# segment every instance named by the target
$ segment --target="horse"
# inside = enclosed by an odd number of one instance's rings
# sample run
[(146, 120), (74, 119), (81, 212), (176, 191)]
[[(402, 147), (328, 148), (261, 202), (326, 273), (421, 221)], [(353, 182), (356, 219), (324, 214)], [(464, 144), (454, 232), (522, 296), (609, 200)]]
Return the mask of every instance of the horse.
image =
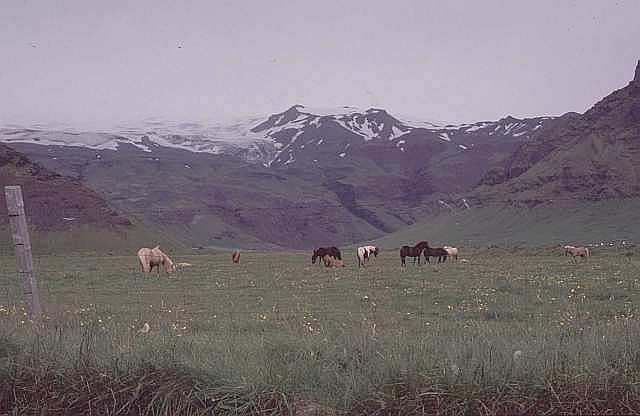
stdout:
[(326, 253), (323, 257), (323, 261), (325, 265), (325, 267), (345, 267), (344, 263), (341, 259), (337, 259), (327, 254)]
[(365, 263), (369, 258), (372, 253), (376, 258), (380, 250), (377, 247), (373, 246), (364, 246), (362, 247), (358, 247), (357, 251), (358, 265), (360, 267), (364, 267)]
[(420, 257), (422, 253), (422, 248), (418, 248), (404, 245), (406, 246), (401, 246), (400, 252), (401, 262), (401, 266), (406, 266), (406, 262), (405, 258), (408, 257), (413, 257), (414, 259), (414, 265), (417, 257), (418, 261), (418, 264), (420, 264)]
[(428, 242), (426, 241), (420, 241), (413, 247), (421, 249), (423, 251), (425, 249), (430, 247)]
[(238, 250), (234, 250), (232, 254), (232, 259), (233, 263), (239, 263), (240, 259), (240, 251)]
[(575, 257), (589, 257), (590, 255), (589, 249), (585, 247), (564, 246), (565, 251), (565, 255), (571, 254), (573, 259), (575, 260)]
[(339, 260), (341, 260), (341, 252), (337, 247), (333, 246), (328, 248), (322, 247), (318, 248), (313, 251), (312, 259), (312, 264), (316, 264), (316, 259), (318, 258), (322, 259), (326, 254)]
[(448, 253), (444, 248), (438, 248), (426, 247), (423, 252), (425, 257), (425, 258), (428, 263), (430, 263), (430, 261), (429, 257), (436, 257), (438, 258), (437, 263), (445, 262), (449, 254)]
[(448, 246), (443, 246), (443, 249), (447, 251), (448, 255), (448, 256), (452, 258), (452, 262), (453, 260), (457, 261), (458, 259), (458, 250), (456, 247)]
[(172, 260), (156, 246), (152, 249), (148, 248), (141, 248), (137, 253), (141, 267), (143, 273), (150, 273), (155, 266), (159, 276), (160, 270), (160, 266), (162, 265), (166, 273), (169, 274), (175, 271), (176, 267)]

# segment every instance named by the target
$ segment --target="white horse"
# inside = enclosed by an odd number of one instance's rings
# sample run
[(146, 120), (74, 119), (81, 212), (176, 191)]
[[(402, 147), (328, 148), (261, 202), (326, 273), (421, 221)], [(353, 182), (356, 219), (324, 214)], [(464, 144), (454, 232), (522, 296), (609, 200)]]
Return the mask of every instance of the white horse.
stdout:
[(450, 246), (444, 246), (443, 249), (448, 253), (448, 257), (451, 257), (453, 262), (453, 260), (457, 261), (458, 259), (458, 248)]
[(370, 246), (366, 246), (358, 247), (357, 251), (358, 265), (360, 267), (364, 267), (365, 263), (370, 257), (372, 254), (376, 258), (380, 250), (375, 246), (368, 245)]
[(149, 248), (141, 248), (137, 253), (142, 271), (145, 273), (149, 273), (156, 267), (159, 276), (160, 270), (160, 266), (162, 266), (167, 274), (174, 272), (176, 267), (172, 260), (165, 253), (160, 250), (159, 245), (151, 249)]

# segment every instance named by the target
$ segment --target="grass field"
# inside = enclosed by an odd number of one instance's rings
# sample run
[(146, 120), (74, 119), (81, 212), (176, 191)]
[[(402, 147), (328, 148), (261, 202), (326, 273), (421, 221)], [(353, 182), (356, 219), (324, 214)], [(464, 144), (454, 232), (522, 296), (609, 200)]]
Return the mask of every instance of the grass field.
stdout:
[[(515, 251), (496, 248), (463, 253), (458, 264), (409, 266), (403, 271), (396, 251), (385, 251), (360, 271), (352, 253), (344, 253), (348, 267), (334, 270), (311, 264), (309, 253), (243, 252), (240, 265), (232, 264), (229, 253), (175, 255), (173, 260), (193, 263), (173, 276), (141, 276), (134, 256), (48, 256), (35, 258), (38, 281), (46, 316), (41, 325), (27, 321), (13, 257), (0, 257), (0, 412), (29, 413), (47, 407), (50, 414), (203, 414), (216, 408), (216, 414), (477, 414), (538, 414), (544, 410), (555, 412), (640, 411), (640, 324), (637, 317), (640, 300), (640, 255), (629, 249), (599, 250), (590, 258), (576, 263), (552, 250)], [(151, 329), (146, 335), (138, 331), (146, 321)]]

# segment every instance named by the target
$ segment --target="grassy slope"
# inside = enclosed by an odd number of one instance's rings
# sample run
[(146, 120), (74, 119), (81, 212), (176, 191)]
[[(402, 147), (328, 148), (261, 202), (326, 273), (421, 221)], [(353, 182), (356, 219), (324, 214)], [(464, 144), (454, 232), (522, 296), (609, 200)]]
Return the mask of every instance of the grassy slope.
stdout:
[(381, 238), (376, 241), (382, 248), (393, 248), (423, 240), (431, 241), (434, 245), (455, 244), (463, 246), (482, 246), (494, 244), (503, 245), (520, 245), (535, 246), (573, 242), (584, 244), (596, 242), (615, 240), (640, 241), (640, 228), (633, 226), (640, 222), (640, 199), (593, 202), (573, 202), (567, 201), (542, 205), (532, 208), (519, 208), (502, 205), (494, 205), (442, 214), (414, 225), (408, 228)]
[[(157, 231), (152, 233), (145, 227), (138, 225), (116, 230), (95, 229), (95, 227), (85, 226), (66, 231), (44, 232), (31, 231), (30, 236), (32, 248), (35, 254), (55, 254), (62, 255), (70, 253), (87, 252), (99, 253), (103, 255), (107, 252), (114, 253), (128, 253), (135, 252), (139, 248), (145, 246), (151, 247), (158, 244), (165, 248), (186, 248), (183, 244), (178, 241), (169, 233)], [(12, 254), (14, 250), (11, 234), (7, 226), (0, 228), (0, 254)]]
[[(39, 285), (47, 318), (40, 330), (25, 321), (13, 258), (0, 256), (0, 352), (4, 358), (0, 371), (19, 378), (29, 368), (43, 376), (47, 368), (55, 368), (57, 381), (69, 374), (71, 384), (79, 367), (94, 371), (99, 382), (86, 390), (87, 379), (38, 404), (56, 406), (63, 397), (82, 395), (95, 404), (111, 400), (112, 394), (101, 394), (101, 383), (115, 383), (112, 391), (127, 392), (121, 403), (137, 403), (141, 388), (151, 395), (164, 388), (156, 415), (172, 413), (160, 407), (172, 393), (187, 386), (168, 380), (155, 385), (158, 371), (144, 370), (144, 364), (164, 368), (179, 366), (204, 381), (197, 391), (212, 396), (222, 385), (234, 400), (240, 392), (280, 391), (304, 397), (308, 401), (340, 409), (369, 408), (360, 414), (371, 414), (387, 401), (408, 400), (427, 391), (444, 400), (453, 389), (462, 400), (492, 387), (507, 386), (519, 403), (552, 383), (601, 383), (607, 381), (612, 385), (636, 382), (639, 378), (640, 326), (636, 318), (640, 301), (639, 256), (613, 250), (574, 264), (553, 250), (531, 257), (522, 252), (500, 257), (489, 251), (462, 254), (467, 262), (400, 269), (395, 252), (385, 251), (364, 270), (358, 270), (350, 253), (344, 253), (349, 267), (337, 271), (310, 265), (308, 256), (297, 253), (243, 252), (241, 265), (232, 264), (226, 251), (210, 255), (177, 255), (174, 260), (194, 263), (171, 279), (139, 276), (135, 256), (51, 256), (35, 258)], [(31, 387), (20, 384), (6, 399), (31, 394)], [(575, 396), (568, 396), (554, 414), (575, 402)], [(152, 330), (144, 336), (136, 331), (147, 321)], [(177, 394), (179, 401), (188, 396)]]

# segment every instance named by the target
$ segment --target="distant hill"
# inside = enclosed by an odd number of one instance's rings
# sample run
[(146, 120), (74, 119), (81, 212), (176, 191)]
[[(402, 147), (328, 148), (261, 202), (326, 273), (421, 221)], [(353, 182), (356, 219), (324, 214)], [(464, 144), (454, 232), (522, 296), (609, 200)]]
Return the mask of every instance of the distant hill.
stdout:
[(512, 155), (487, 172), (472, 196), (481, 201), (506, 199), (527, 203), (531, 205), (554, 199), (576, 199), (592, 201), (640, 197), (640, 61), (633, 79), (627, 86), (616, 91), (603, 99), (583, 114), (570, 113), (549, 122), (530, 140), (519, 145)]
[(46, 250), (61, 251), (65, 249), (91, 249), (92, 245), (103, 248), (107, 242), (115, 248), (118, 245), (136, 244), (134, 236), (140, 232), (139, 227), (135, 225), (125, 216), (112, 209), (98, 193), (84, 186), (80, 182), (50, 171), (41, 165), (32, 161), (24, 155), (0, 143), (0, 228), (3, 236), (0, 247), (7, 249), (11, 244), (11, 236), (7, 233), (8, 221), (6, 203), (4, 193), (4, 185), (21, 185), (30, 232), (36, 237), (32, 243), (36, 250)]
[(571, 113), (549, 120), (532, 134), (529, 140), (518, 145), (509, 157), (499, 161), (487, 170), (475, 188), (442, 201), (440, 214), (377, 240), (382, 246), (393, 247), (425, 239), (438, 244), (514, 244), (537, 245), (573, 242), (584, 244), (613, 240), (640, 241), (640, 227), (635, 226), (640, 222), (640, 61), (633, 80), (627, 85), (604, 98), (583, 114)]

